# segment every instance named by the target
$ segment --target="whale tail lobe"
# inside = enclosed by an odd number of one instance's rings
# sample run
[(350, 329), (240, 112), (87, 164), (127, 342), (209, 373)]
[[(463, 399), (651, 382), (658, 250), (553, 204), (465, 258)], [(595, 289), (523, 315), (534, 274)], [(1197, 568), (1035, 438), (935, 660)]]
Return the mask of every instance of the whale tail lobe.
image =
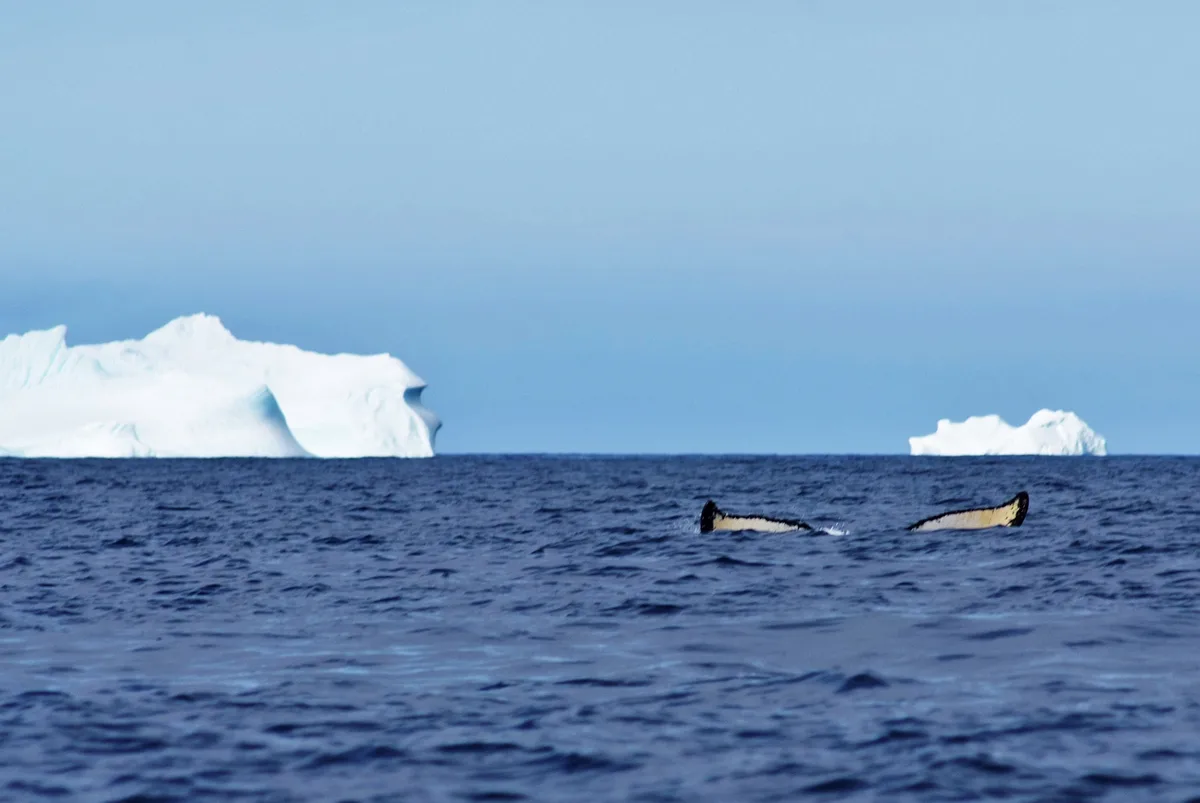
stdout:
[(946, 529), (982, 529), (994, 527), (1019, 527), (1024, 522), (1029, 510), (1029, 493), (1022, 491), (1010, 500), (996, 507), (952, 511), (918, 521), (906, 528), (910, 531), (926, 531)]
[(708, 500), (701, 511), (700, 529), (701, 533), (709, 533), (715, 531), (752, 531), (776, 533), (794, 532), (798, 530), (805, 531), (813, 529), (807, 523), (798, 520), (775, 518), (759, 515), (744, 516), (726, 513), (718, 508), (715, 502)]

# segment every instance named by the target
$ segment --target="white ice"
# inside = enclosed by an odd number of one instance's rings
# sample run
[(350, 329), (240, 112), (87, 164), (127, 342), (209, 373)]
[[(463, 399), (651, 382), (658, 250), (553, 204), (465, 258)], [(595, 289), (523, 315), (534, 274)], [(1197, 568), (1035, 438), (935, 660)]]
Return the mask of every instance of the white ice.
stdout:
[(977, 455), (1106, 455), (1106, 441), (1073, 412), (1055, 411), (1044, 409), (1037, 412), (1023, 426), (1013, 427), (996, 415), (969, 417), (965, 422), (952, 422), (947, 419), (939, 420), (935, 434), (909, 438), (911, 454), (952, 456)]
[(401, 361), (386, 354), (367, 356), (306, 352), (292, 345), (239, 341), (215, 317), (201, 314), (179, 318), (141, 339), (93, 345), (67, 346), (65, 326), (6, 337), (0, 343), (0, 455), (34, 457), (202, 457), (235, 456), (288, 457), (432, 456), (439, 420), (419, 401), (425, 383)]

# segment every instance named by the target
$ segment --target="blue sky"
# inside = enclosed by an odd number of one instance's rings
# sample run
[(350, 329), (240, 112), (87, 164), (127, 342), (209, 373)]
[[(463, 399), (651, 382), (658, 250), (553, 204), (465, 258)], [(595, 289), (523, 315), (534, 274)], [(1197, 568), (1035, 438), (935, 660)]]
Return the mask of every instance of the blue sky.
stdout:
[(997, 412), (1017, 424), (1041, 406), (1076, 410), (1120, 452), (1200, 453), (1200, 105), (1191, 100), (1200, 66), (1200, 5), (1183, 2), (852, 2), (662, 3), (382, 2), (0, 2), (0, 328), (5, 332), (67, 323), (73, 343), (139, 336), (181, 313), (217, 313), (237, 335), (329, 351), (393, 352), (431, 383), (426, 399), (443, 416), (442, 451), (753, 452), (906, 452), (908, 436), (932, 431), (938, 418)]

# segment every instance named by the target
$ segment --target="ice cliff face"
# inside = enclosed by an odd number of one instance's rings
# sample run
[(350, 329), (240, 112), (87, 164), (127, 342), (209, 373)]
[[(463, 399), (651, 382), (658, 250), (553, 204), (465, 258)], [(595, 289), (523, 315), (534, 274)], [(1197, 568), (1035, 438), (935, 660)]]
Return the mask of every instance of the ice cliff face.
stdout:
[(432, 456), (439, 420), (419, 402), (425, 383), (399, 360), (387, 355), (322, 355), (287, 345), (239, 341), (214, 316), (194, 315), (172, 321), (143, 339), (93, 345), (67, 346), (65, 327), (9, 336), (0, 342), (0, 456), (54, 457), (245, 456), (293, 457)]
[(1013, 427), (995, 415), (971, 417), (959, 424), (946, 419), (939, 420), (935, 434), (909, 438), (911, 454), (952, 456), (979, 455), (1106, 455), (1106, 441), (1073, 412), (1055, 411), (1044, 409), (1034, 414), (1023, 426)]

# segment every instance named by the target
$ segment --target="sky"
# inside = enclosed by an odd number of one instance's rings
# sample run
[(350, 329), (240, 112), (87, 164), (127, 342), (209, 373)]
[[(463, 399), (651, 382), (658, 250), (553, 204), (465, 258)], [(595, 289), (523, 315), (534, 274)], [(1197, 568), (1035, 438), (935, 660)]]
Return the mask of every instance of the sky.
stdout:
[(392, 352), (430, 383), (424, 399), (444, 420), (440, 452), (900, 453), (941, 419), (997, 412), (1015, 425), (1043, 406), (1077, 411), (1120, 453), (1200, 453), (1200, 106), (1193, 98), (1200, 69), (1200, 3), (1087, 0), (984, 2), (520, 2), (232, 2), (0, 0), (0, 334), (65, 324), (72, 344), (141, 336), (181, 313), (216, 313), (236, 335), (323, 351)]

